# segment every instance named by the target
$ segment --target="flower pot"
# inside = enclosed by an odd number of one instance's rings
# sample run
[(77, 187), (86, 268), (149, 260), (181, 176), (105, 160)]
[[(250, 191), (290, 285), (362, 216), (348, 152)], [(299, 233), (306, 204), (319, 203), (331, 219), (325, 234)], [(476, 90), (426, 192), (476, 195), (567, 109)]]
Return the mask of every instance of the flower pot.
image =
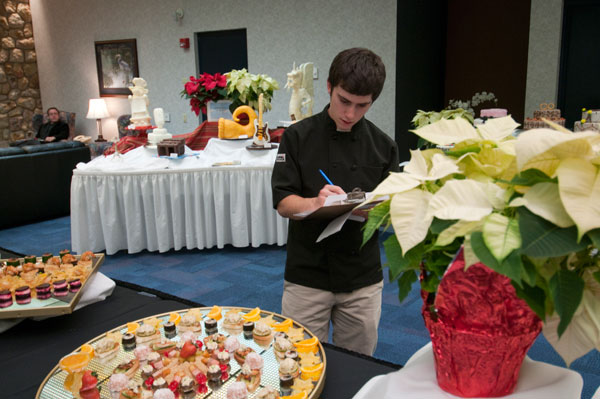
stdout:
[[(497, 273), (480, 263), (471, 266), (464, 272), (464, 258), (461, 250), (442, 279), (435, 299), (430, 295), (424, 295), (423, 316), (432, 341), (438, 385), (444, 390), (460, 397), (496, 397), (508, 395), (514, 390), (525, 355), (541, 331), (542, 322), (523, 300), (517, 297), (515, 291), (508, 278)], [(436, 311), (432, 311), (432, 304)]]

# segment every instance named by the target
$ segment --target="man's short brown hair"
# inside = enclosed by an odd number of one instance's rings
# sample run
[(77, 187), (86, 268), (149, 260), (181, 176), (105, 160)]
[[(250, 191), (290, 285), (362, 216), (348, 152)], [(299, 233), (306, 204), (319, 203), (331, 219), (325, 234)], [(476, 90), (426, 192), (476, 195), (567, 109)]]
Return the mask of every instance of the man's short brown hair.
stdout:
[(46, 112), (48, 116), (50, 114), (48, 113), (52, 110), (56, 110), (59, 114), (60, 116), (60, 110), (59, 112), (58, 108), (54, 107), (49, 107)]
[(332, 89), (338, 85), (346, 91), (354, 95), (364, 96), (372, 94), (372, 102), (376, 100), (382, 91), (384, 83), (386, 77), (385, 66), (381, 58), (370, 50), (363, 48), (350, 48), (339, 53), (334, 59), (330, 67), (328, 80)]

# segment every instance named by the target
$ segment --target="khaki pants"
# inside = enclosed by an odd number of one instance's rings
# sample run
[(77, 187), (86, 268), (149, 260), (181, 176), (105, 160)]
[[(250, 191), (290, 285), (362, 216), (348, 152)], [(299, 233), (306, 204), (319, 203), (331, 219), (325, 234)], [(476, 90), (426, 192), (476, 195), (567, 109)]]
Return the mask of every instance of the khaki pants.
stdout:
[(376, 348), (378, 336), (377, 331), (381, 313), (382, 291), (383, 281), (348, 293), (335, 293), (303, 286), (284, 281), (284, 290), (282, 300), (282, 314), (293, 319), (306, 327), (323, 342), (327, 342), (328, 338), (330, 319), (333, 326), (333, 343), (338, 346), (371, 356)]

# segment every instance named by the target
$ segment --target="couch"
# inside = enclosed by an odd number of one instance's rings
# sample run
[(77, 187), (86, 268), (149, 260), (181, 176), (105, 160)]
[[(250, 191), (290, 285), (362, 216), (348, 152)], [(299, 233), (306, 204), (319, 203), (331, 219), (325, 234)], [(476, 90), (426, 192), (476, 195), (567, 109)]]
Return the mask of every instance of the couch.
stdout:
[(70, 187), (72, 172), (77, 163), (90, 161), (90, 149), (82, 143), (77, 141), (60, 141), (62, 142), (16, 147), (0, 148), (0, 188), (0, 203), (2, 207), (0, 214), (0, 229), (31, 223), (67, 215), (70, 213)]

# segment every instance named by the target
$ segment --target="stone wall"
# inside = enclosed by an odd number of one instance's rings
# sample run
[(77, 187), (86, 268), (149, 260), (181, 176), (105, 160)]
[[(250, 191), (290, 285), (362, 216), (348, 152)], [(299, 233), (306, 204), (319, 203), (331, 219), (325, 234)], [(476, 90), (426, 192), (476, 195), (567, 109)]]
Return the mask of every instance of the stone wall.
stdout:
[(0, 143), (33, 136), (32, 120), (34, 113), (42, 113), (37, 64), (29, 0), (2, 0), (0, 8)]

